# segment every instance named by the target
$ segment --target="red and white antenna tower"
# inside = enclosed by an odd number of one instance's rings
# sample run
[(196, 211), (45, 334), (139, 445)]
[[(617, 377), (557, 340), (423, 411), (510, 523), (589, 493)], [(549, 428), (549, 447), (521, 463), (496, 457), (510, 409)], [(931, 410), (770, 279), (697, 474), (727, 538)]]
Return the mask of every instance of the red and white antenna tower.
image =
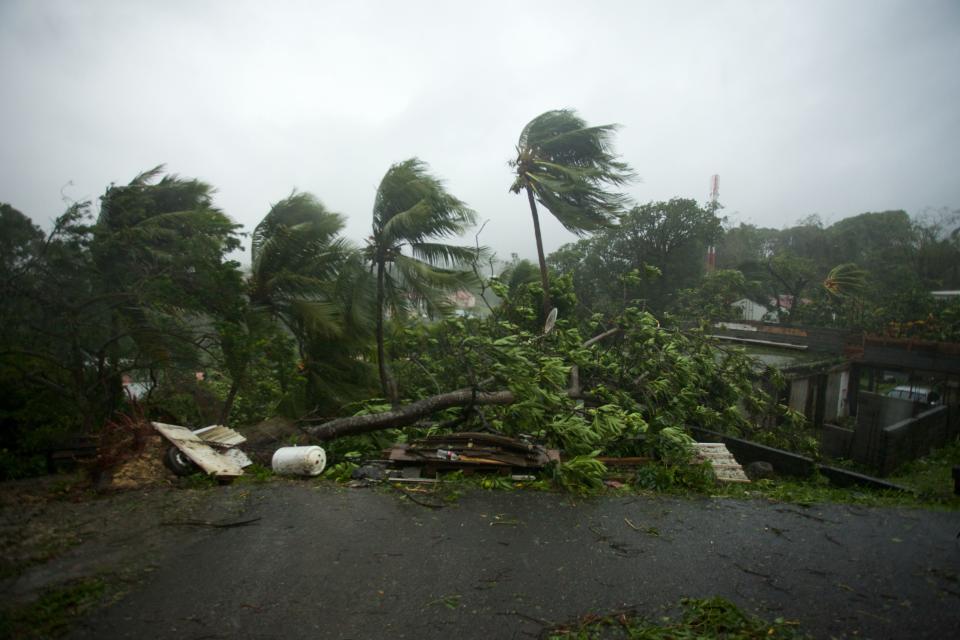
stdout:
[(717, 205), (719, 194), (719, 174), (714, 174), (711, 178), (710, 185), (711, 183), (710, 194), (710, 201), (711, 205), (715, 207)]
[[(719, 175), (715, 174), (711, 176), (710, 185), (710, 209), (715, 214), (718, 208), (719, 186)], [(716, 251), (714, 246), (708, 246), (706, 268), (709, 273), (716, 269)]]

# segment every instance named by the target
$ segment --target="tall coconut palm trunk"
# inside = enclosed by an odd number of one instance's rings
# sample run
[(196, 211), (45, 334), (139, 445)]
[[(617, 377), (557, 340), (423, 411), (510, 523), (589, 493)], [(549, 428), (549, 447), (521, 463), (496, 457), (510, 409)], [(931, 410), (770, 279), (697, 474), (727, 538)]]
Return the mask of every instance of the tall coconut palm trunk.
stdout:
[(537, 207), (532, 188), (527, 184), (526, 190), (533, 220), (536, 244), (543, 292), (542, 301), (543, 319), (549, 315), (551, 307), (548, 272), (543, 247), (542, 238)]
[(381, 262), (377, 264), (377, 302), (376, 335), (378, 367), (382, 392), (394, 407), (399, 404), (398, 389), (389, 367), (385, 349), (385, 338), (384, 334), (385, 314), (385, 264)]

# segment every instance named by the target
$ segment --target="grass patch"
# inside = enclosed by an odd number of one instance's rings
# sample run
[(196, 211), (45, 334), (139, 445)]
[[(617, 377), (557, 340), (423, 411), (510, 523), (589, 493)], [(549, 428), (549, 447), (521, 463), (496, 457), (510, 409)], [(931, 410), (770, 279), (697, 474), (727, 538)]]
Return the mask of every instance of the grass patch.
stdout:
[(100, 577), (84, 578), (45, 590), (36, 601), (26, 605), (0, 611), (0, 638), (34, 639), (58, 637), (66, 633), (75, 621), (81, 618), (103, 601), (108, 589), (107, 583)]
[(242, 483), (262, 484), (271, 481), (276, 478), (271, 468), (257, 463), (253, 463), (244, 469), (244, 474), (236, 479), (237, 482)]
[(717, 597), (705, 599), (681, 599), (679, 620), (666, 617), (654, 620), (638, 616), (632, 611), (621, 611), (603, 615), (589, 614), (570, 624), (555, 626), (545, 635), (552, 640), (591, 640), (605, 638), (617, 638), (655, 640), (685, 640), (723, 638), (729, 640), (791, 639), (808, 637), (800, 633), (797, 623), (778, 618), (770, 622), (745, 613), (730, 601)]
[[(750, 484), (730, 484), (719, 487), (712, 495), (740, 499), (750, 499), (763, 498), (773, 501), (791, 503), (807, 506), (820, 503), (854, 504), (875, 507), (903, 507), (940, 510), (960, 510), (960, 498), (951, 494), (934, 495), (905, 491), (873, 489), (866, 487), (837, 487), (832, 485), (824, 477), (818, 476), (810, 479), (798, 479), (788, 478), (756, 481)], [(891, 482), (897, 482), (909, 487), (910, 485), (892, 477)]]
[(809, 479), (782, 478), (756, 481), (749, 484), (727, 484), (720, 487), (711, 495), (742, 499), (765, 498), (772, 501), (790, 503), (808, 506), (819, 503), (857, 504), (864, 506), (903, 506), (925, 508), (936, 506), (923, 501), (920, 497), (912, 493), (893, 490), (882, 490), (863, 487), (838, 487), (831, 485), (827, 479), (819, 475)]
[(726, 484), (718, 488), (713, 494), (734, 498), (748, 499), (761, 497), (776, 501), (808, 505), (818, 503), (843, 503), (882, 507), (906, 507), (930, 509), (960, 510), (960, 497), (953, 493), (952, 467), (960, 464), (960, 440), (956, 440), (947, 446), (933, 451), (930, 455), (907, 464), (897, 470), (896, 474), (885, 479), (912, 491), (885, 490), (859, 486), (843, 487), (833, 486), (827, 479), (819, 475), (806, 479), (783, 478), (756, 481), (749, 484)]
[(180, 478), (179, 483), (180, 487), (185, 489), (202, 490), (206, 490), (216, 488), (219, 484), (218, 479), (214, 476), (203, 472), (199, 472)]
[(949, 505), (960, 509), (960, 498), (953, 493), (952, 467), (960, 464), (960, 439), (955, 439), (952, 443), (933, 451), (930, 455), (911, 462), (896, 470), (895, 474), (888, 479), (892, 482), (901, 484), (917, 491), (921, 498), (927, 501)]

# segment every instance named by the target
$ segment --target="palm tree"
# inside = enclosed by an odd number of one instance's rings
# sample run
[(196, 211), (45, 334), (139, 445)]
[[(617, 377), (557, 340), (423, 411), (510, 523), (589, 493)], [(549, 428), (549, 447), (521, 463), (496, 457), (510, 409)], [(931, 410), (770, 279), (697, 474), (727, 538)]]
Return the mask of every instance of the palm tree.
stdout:
[(609, 191), (606, 187), (623, 185), (635, 177), (628, 164), (618, 161), (612, 150), (612, 136), (618, 125), (589, 126), (572, 109), (546, 111), (528, 123), (522, 131), (516, 148), (517, 158), (509, 163), (515, 170), (516, 177), (510, 189), (514, 193), (526, 192), (533, 220), (543, 292), (544, 315), (548, 313), (550, 305), (548, 273), (543, 250), (537, 205), (537, 200), (554, 215), (567, 230), (579, 235), (613, 224), (629, 200), (626, 195)]
[(439, 180), (428, 173), (428, 166), (416, 157), (390, 166), (377, 190), (373, 212), (372, 235), (364, 252), (376, 277), (376, 336), (379, 373), (383, 394), (395, 405), (398, 399), (398, 392), (387, 362), (384, 344), (384, 321), (388, 312), (396, 317), (424, 305), (429, 313), (446, 312), (451, 304), (444, 294), (470, 284), (474, 277), (472, 271), (463, 267), (476, 259), (477, 250), (473, 247), (449, 245), (436, 240), (462, 234), (475, 220), (475, 213), (464, 203), (447, 192)]
[(352, 250), (348, 243), (338, 236), (344, 225), (344, 216), (329, 211), (312, 194), (295, 192), (275, 205), (254, 230), (251, 243), (252, 263), (248, 286), (249, 298), (253, 309), (267, 313), (283, 323), (302, 342), (309, 335), (320, 334), (334, 336), (340, 334), (340, 308), (333, 297), (333, 284)]
[(306, 362), (318, 342), (340, 340), (353, 325), (340, 284), (348, 267), (356, 258), (356, 252), (339, 234), (344, 224), (343, 216), (329, 211), (311, 193), (295, 193), (275, 204), (253, 232), (251, 246), (252, 258), (251, 271), (246, 283), (246, 307), (236, 311), (229, 320), (219, 325), (220, 344), (232, 382), (219, 421), (226, 424), (234, 400), (245, 379), (249, 365), (261, 346), (263, 338), (281, 326), (296, 338), (302, 362)]

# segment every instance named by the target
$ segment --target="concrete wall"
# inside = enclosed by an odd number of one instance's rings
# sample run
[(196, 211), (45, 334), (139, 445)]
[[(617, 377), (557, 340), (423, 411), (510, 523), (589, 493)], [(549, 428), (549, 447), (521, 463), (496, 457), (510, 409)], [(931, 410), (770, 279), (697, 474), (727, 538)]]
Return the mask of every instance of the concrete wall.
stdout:
[(902, 464), (926, 455), (934, 448), (946, 444), (949, 436), (948, 407), (939, 406), (922, 413), (915, 418), (906, 419), (884, 429), (885, 445), (884, 457), (881, 462), (879, 468), (881, 475), (886, 475)]
[[(933, 448), (942, 446), (958, 434), (958, 408), (941, 405), (934, 407), (870, 393), (860, 392), (856, 427), (851, 448), (852, 460), (871, 466), (882, 476), (889, 474), (900, 465), (925, 455)], [(825, 438), (830, 439), (838, 434), (832, 433), (827, 437), (825, 429)]]
[(763, 461), (771, 464), (777, 474), (798, 477), (808, 477), (815, 471), (816, 465), (812, 460), (803, 456), (749, 441), (694, 427), (692, 431), (694, 436), (698, 441), (715, 442), (719, 441), (725, 443), (728, 449), (734, 456), (738, 463), (745, 466), (752, 462)]
[(777, 474), (798, 477), (808, 477), (818, 471), (836, 486), (847, 486), (858, 485), (886, 489), (905, 490), (904, 488), (873, 477), (843, 469), (820, 464), (807, 457), (697, 427), (691, 427), (692, 433), (697, 440), (705, 442), (723, 442), (734, 456), (738, 463), (745, 466), (752, 462), (763, 461), (771, 464)]
[(824, 424), (821, 436), (821, 452), (824, 456), (832, 458), (840, 458), (851, 459), (852, 447), (854, 436), (854, 430), (837, 426), (832, 424)]

